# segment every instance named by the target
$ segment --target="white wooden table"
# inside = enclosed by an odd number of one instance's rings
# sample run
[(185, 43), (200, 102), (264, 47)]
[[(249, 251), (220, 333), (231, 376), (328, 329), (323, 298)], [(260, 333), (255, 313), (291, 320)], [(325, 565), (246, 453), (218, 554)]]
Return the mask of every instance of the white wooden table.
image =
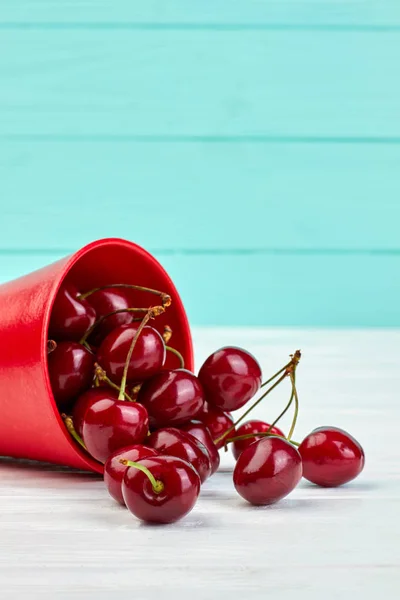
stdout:
[[(70, 599), (101, 600), (118, 598), (147, 599), (188, 598), (192, 600), (214, 598), (231, 600), (242, 598), (326, 600), (381, 597), (387, 599), (400, 599), (400, 457), (398, 428), (400, 423), (400, 371), (399, 364), (400, 330), (357, 330), (353, 331), (273, 329), (203, 329), (194, 331), (198, 365), (213, 349), (226, 344), (241, 345), (254, 352), (264, 366), (265, 374), (273, 373), (295, 349), (302, 348), (303, 358), (298, 370), (298, 383), (301, 405), (297, 439), (318, 425), (331, 424), (346, 428), (363, 444), (366, 452), (366, 468), (358, 479), (344, 487), (330, 490), (320, 489), (304, 482), (286, 499), (273, 507), (255, 508), (246, 504), (236, 493), (232, 484), (232, 459), (230, 453), (223, 456), (221, 471), (204, 485), (201, 498), (191, 514), (176, 525), (162, 527), (143, 525), (110, 500), (101, 480), (94, 476), (5, 460), (0, 461), (0, 599)], [(287, 387), (265, 403), (254, 415), (270, 418), (277, 414), (286, 397)]]

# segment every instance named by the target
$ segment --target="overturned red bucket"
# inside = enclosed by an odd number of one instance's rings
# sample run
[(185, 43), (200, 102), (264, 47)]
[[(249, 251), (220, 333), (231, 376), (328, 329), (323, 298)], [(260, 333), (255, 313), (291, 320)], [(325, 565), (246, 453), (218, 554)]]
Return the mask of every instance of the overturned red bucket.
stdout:
[(193, 370), (193, 353), (191, 336), (188, 321), (182, 302), (172, 281), (158, 261), (140, 246), (126, 240), (110, 238), (96, 241), (84, 247), (74, 254), (36, 271), (0, 286), (0, 456), (33, 459), (102, 473), (102, 465), (88, 456), (71, 438), (64, 425), (53, 397), (47, 366), (47, 349), (48, 329), (52, 306), (62, 282), (73, 282), (82, 290), (118, 283), (136, 284), (161, 290), (172, 296), (172, 304), (160, 318), (160, 324), (167, 323), (172, 327), (175, 346), (183, 355), (187, 369)]

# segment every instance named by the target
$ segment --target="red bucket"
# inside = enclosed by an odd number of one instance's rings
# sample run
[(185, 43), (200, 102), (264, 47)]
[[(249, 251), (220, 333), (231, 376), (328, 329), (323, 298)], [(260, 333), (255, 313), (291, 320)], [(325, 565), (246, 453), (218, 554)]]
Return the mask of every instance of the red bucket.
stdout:
[[(56, 295), (63, 281), (72, 281), (83, 291), (113, 283), (136, 284), (160, 290), (171, 295), (173, 304), (155, 321), (156, 327), (168, 323), (173, 329), (173, 345), (182, 353), (187, 368), (193, 370), (193, 349), (188, 321), (182, 302), (172, 281), (164, 269), (153, 256), (136, 244), (124, 240), (111, 238), (93, 242), (72, 255), (34, 272), (0, 286), (0, 455), (44, 461), (101, 473), (104, 467), (82, 451), (71, 438), (62, 421), (52, 394), (47, 365), (47, 344), (49, 320)], [(155, 304), (153, 297), (147, 297), (147, 305)]]

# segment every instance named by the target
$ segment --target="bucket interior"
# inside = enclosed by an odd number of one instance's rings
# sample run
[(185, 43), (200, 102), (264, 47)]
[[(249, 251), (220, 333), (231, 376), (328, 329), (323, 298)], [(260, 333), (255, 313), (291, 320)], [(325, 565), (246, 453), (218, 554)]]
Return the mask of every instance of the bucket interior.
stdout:
[[(166, 324), (171, 327), (173, 333), (169, 344), (180, 352), (184, 358), (186, 368), (193, 370), (193, 352), (189, 326), (182, 302), (171, 279), (155, 258), (142, 248), (128, 241), (116, 239), (109, 239), (96, 241), (83, 248), (69, 258), (65, 264), (65, 268), (55, 283), (45, 316), (42, 350), (43, 361), (47, 386), (54, 410), (66, 435), (75, 449), (85, 460), (90, 467), (100, 472), (100, 465), (92, 459), (88, 460), (87, 454), (78, 447), (65, 428), (52, 394), (47, 365), (47, 347), (48, 331), (52, 307), (58, 291), (63, 283), (70, 283), (75, 285), (81, 293), (110, 284), (133, 284), (152, 288), (170, 294), (172, 303), (165, 313), (148, 323), (162, 333)], [(133, 306), (146, 307), (161, 304), (159, 297), (150, 293), (132, 290)], [(179, 361), (174, 354), (167, 352), (165, 368), (179, 368)]]

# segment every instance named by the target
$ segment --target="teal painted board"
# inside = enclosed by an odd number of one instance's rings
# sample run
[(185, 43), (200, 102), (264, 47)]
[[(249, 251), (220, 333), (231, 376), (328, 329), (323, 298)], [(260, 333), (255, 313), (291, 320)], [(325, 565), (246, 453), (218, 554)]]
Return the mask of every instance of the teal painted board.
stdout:
[(0, 20), (10, 25), (25, 24), (35, 24), (41, 25), (57, 23), (62, 25), (99, 24), (106, 26), (154, 25), (184, 26), (190, 24), (206, 27), (230, 24), (257, 26), (276, 24), (305, 25), (315, 25), (386, 26), (395, 26), (400, 24), (400, 8), (397, 0), (302, 0), (223, 0), (204, 0), (200, 2), (188, 2), (188, 0), (139, 0), (48, 0), (1, 0)]
[(0, 280), (4, 280), (56, 258), (95, 238), (113, 235), (129, 238), (154, 251), (176, 280), (194, 324), (333, 325), (400, 325), (398, 272), (400, 252), (398, 230), (400, 211), (400, 81), (397, 75), (400, 55), (400, 3), (392, 1), (244, 1), (191, 3), (183, 0), (136, 2), (95, 0), (37, 0), (0, 2)]
[[(157, 253), (156, 255), (173, 278), (184, 301), (191, 323), (195, 325), (255, 325), (370, 326), (400, 326), (400, 279), (396, 275), (400, 269), (400, 255), (314, 254), (257, 254), (213, 255), (176, 253), (168, 255)], [(0, 282), (9, 279), (44, 265), (60, 257), (62, 253), (52, 254), (0, 253)]]
[(400, 192), (400, 145), (333, 144), (141, 143), (60, 141), (37, 143), (0, 143), (0, 170), (1, 248), (74, 248), (94, 238), (113, 235), (130, 238), (153, 250), (179, 250), (226, 251), (239, 249), (310, 249), (399, 250)]
[(397, 75), (400, 58), (400, 32), (316, 31), (289, 31), (117, 30), (93, 30), (89, 29), (71, 30), (0, 30), (0, 135), (10, 139), (71, 136), (95, 139), (135, 137), (173, 139), (177, 136), (190, 139), (197, 136), (233, 139), (249, 136), (258, 139), (293, 138), (341, 138), (371, 141), (400, 140), (400, 79)]

